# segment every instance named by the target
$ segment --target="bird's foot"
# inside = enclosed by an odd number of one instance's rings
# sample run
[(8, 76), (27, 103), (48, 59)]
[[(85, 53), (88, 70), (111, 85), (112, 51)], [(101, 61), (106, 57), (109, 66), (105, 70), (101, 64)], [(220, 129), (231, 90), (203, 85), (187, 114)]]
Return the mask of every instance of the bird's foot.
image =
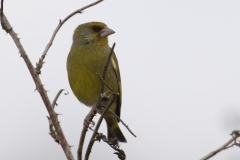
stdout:
[[(93, 105), (91, 111), (93, 115), (98, 114), (96, 113), (102, 114), (103, 110), (103, 107), (102, 109), (103, 106), (98, 106), (97, 108), (96, 104), (97, 106), (97, 103)], [(101, 104), (100, 103), (100, 105), (101, 105)]]
[(116, 147), (120, 145), (119, 144), (117, 138), (112, 138), (108, 140), (108, 144)]
[(91, 120), (87, 119), (87, 116), (84, 120), (84, 125), (87, 130), (88, 128), (93, 131), (94, 131), (92, 127), (96, 126), (95, 125), (95, 122)]
[(96, 114), (99, 113), (99, 111), (97, 107), (96, 108), (96, 104), (95, 103), (92, 107), (92, 110), (91, 111), (94, 116)]

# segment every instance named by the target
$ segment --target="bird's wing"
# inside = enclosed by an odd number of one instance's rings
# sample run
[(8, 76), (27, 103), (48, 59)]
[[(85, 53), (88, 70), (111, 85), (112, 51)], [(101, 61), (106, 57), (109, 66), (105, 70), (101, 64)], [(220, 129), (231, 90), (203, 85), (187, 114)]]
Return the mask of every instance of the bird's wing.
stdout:
[(111, 62), (114, 72), (115, 73), (118, 85), (118, 90), (119, 96), (117, 100), (116, 113), (115, 111), (116, 115), (118, 115), (120, 117), (121, 108), (122, 98), (122, 90), (121, 81), (120, 72), (118, 64), (118, 61), (116, 56), (115, 53), (113, 53), (111, 58)]

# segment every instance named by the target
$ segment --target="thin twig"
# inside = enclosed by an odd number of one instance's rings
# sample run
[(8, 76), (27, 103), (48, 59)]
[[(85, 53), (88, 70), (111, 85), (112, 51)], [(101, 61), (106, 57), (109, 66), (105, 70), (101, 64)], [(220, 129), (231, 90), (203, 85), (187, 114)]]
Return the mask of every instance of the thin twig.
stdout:
[(237, 144), (233, 143), (232, 144), (226, 147), (225, 150), (234, 146), (235, 145)]
[(113, 93), (113, 89), (106, 83), (105, 84), (105, 80), (104, 82), (103, 80), (97, 72), (96, 74), (102, 82), (102, 84), (103, 82), (105, 86), (106, 85)]
[(1, 23), (2, 29), (6, 31), (7, 33), (7, 28), (3, 22), (3, 11), (4, 7), (3, 2), (5, 0), (1, 0), (1, 7), (0, 10), (1, 8), (0, 13), (1, 18), (0, 16), (1, 20)]
[[(0, 13), (1, 17), (0, 16), (1, 20), (1, 26), (3, 27), (4, 26), (2, 18), (3, 12), (3, 8), (4, 10), (3, 5), (3, 0), (1, 0), (1, 8), (0, 9), (1, 9)], [(5, 30), (4, 27), (3, 29)]]
[[(51, 118), (47, 116), (49, 123), (49, 128), (50, 132), (49, 135), (53, 138), (55, 142), (59, 144), (61, 142), (57, 139), (57, 137), (58, 139), (57, 134), (53, 125)], [(52, 108), (54, 109), (56, 105), (57, 107), (57, 103), (56, 103), (61, 93), (65, 90), (67, 92), (63, 94), (65, 94), (66, 95), (70, 93), (66, 90), (64, 89), (61, 89), (57, 94), (54, 99), (52, 103)], [(57, 115), (59, 115), (58, 113)]]
[(105, 79), (108, 67), (113, 53), (116, 43), (114, 41), (114, 43), (111, 49), (110, 53), (106, 62), (104, 66), (103, 74), (101, 80), (102, 78), (101, 89), (101, 94), (103, 94), (104, 90), (104, 86), (105, 86), (103, 82), (105, 82)]
[[(82, 160), (82, 152), (85, 138), (87, 130), (87, 126), (86, 128), (84, 124), (83, 127), (80, 137), (79, 144), (77, 152), (78, 160)], [(92, 108), (86, 117), (86, 119), (89, 119), (87, 120), (92, 121), (93, 117), (94, 117), (93, 112), (93, 108)]]
[(229, 140), (223, 145), (216, 150), (209, 153), (209, 154), (199, 160), (207, 160), (214, 156), (215, 155), (223, 150), (227, 149), (236, 144), (234, 143), (233, 145), (229, 145), (232, 143), (236, 141), (236, 139), (240, 137), (240, 135), (239, 131), (233, 131), (231, 135), (232, 135), (232, 138)]
[(128, 126), (129, 125), (127, 125), (121, 120), (119, 116), (116, 115), (113, 111), (109, 109), (110, 112), (123, 124), (134, 137), (137, 137), (130, 129)]
[(95, 141), (96, 140), (94, 140), (100, 126), (104, 116), (112, 104), (116, 99), (118, 96), (119, 95), (114, 95), (114, 96), (110, 102), (104, 110), (98, 121), (93, 133), (90, 141), (87, 148), (85, 158), (84, 160), (88, 160), (89, 156), (91, 152), (92, 147)]
[(99, 0), (95, 2), (90, 4), (75, 11), (69, 15), (64, 19), (63, 20), (59, 20), (59, 23), (54, 32), (51, 38), (44, 51), (36, 66), (37, 70), (39, 74), (41, 73), (40, 69), (42, 68), (43, 62), (44, 59), (49, 49), (50, 48), (57, 33), (63, 24), (70, 18), (76, 14), (81, 13), (82, 13), (82, 11), (93, 6), (98, 4), (99, 3), (103, 1), (104, 0)]
[[(88, 127), (87, 128), (84, 124), (83, 127), (80, 137), (79, 144), (77, 152), (78, 153), (77, 157), (78, 155), (78, 160), (82, 160), (82, 152), (85, 138)], [(96, 114), (93, 107), (92, 108), (89, 112), (85, 118), (86, 119), (90, 122), (91, 122), (93, 118)], [(98, 101), (101, 101), (102, 99), (102, 97), (100, 97)], [(97, 105), (96, 107), (98, 107)]]
[[(65, 89), (62, 89), (60, 90), (59, 91), (55, 97), (55, 98), (52, 103), (52, 104), (53, 110), (56, 104), (57, 106), (57, 103), (56, 102), (63, 90), (64, 92)], [(68, 92), (64, 94), (67, 95), (69, 92), (66, 90)]]
[(3, 6), (3, 1), (5, 0), (1, 0), (1, 9), (0, 7), (1, 11), (0, 13), (1, 17), (1, 24), (3, 24), (2, 19), (3, 11), (4, 7)]
[(1, 17), (2, 22), (6, 27), (6, 31), (10, 34), (16, 45), (19, 51), (21, 56), (25, 62), (34, 81), (36, 86), (36, 90), (38, 90), (41, 97), (44, 103), (52, 121), (57, 133), (57, 138), (59, 141), (62, 148), (63, 149), (68, 160), (72, 160), (74, 159), (72, 154), (71, 151), (70, 147), (67, 142), (58, 120), (57, 115), (54, 111), (52, 107), (51, 103), (44, 88), (40, 78), (39, 77), (34, 68), (23, 47), (18, 38), (17, 35), (13, 29), (12, 29), (10, 24), (4, 14), (2, 14), (2, 19)]

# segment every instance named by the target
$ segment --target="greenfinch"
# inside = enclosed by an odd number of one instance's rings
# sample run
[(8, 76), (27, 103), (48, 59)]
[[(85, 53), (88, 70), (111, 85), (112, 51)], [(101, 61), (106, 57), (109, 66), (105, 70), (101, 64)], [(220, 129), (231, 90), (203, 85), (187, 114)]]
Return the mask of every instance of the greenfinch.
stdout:
[[(104, 66), (109, 56), (111, 49), (108, 44), (108, 36), (116, 32), (108, 28), (106, 24), (99, 22), (89, 22), (79, 25), (75, 30), (73, 36), (73, 41), (67, 60), (67, 66), (68, 78), (70, 86), (74, 94), (80, 102), (90, 107), (94, 107), (99, 99), (101, 91), (101, 84), (102, 82), (98, 76), (99, 75), (101, 76), (103, 72)], [(120, 93), (116, 101), (110, 106), (110, 110), (120, 117), (122, 94), (120, 73), (117, 58), (114, 52), (108, 67), (106, 75), (105, 82), (112, 88), (115, 93)], [(108, 139), (116, 138), (120, 142), (126, 142), (126, 139), (123, 134), (119, 127), (117, 118), (110, 112), (108, 110), (104, 116), (107, 125)], [(109, 89), (105, 86), (105, 92)], [(110, 93), (109, 99), (113, 97)]]

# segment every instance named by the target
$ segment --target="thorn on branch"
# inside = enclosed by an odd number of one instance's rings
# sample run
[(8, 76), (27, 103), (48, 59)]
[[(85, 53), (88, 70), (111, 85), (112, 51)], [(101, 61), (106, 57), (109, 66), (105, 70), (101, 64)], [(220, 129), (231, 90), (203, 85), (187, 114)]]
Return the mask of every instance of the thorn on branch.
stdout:
[(12, 29), (12, 27), (8, 29), (6, 28), (5, 30), (7, 35)]
[(69, 145), (69, 149), (70, 148), (75, 146)]
[(34, 91), (35, 93), (35, 91), (39, 91), (39, 87), (38, 89), (37, 85)]
[(49, 123), (49, 128), (50, 132), (49, 135), (53, 138), (55, 142), (59, 144), (60, 142), (58, 138), (57, 139), (57, 135), (52, 122), (51, 118), (47, 116)]
[(42, 65), (46, 62), (42, 62), (44, 61), (40, 58), (38, 62), (36, 64), (36, 68), (35, 69), (37, 74), (41, 74), (41, 68), (44, 66)]

